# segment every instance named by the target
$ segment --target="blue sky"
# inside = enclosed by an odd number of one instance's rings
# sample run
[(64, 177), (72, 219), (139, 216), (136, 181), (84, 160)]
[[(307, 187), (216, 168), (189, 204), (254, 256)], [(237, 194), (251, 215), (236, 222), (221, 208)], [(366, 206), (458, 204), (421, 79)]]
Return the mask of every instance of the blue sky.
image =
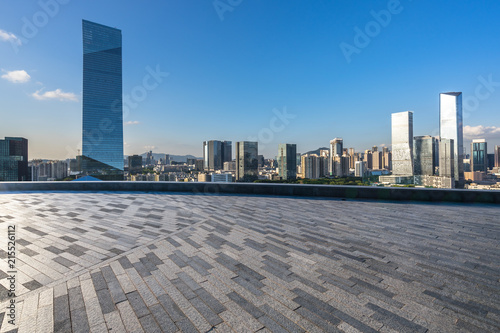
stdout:
[[(29, 139), (30, 158), (47, 158), (60, 159), (74, 157), (81, 143), (82, 42), (81, 37), (81, 20), (85, 19), (121, 29), (123, 36), (123, 91), (135, 103), (124, 116), (125, 154), (141, 153), (153, 147), (154, 152), (202, 156), (202, 141), (214, 139), (237, 141), (250, 140), (259, 141), (260, 153), (268, 157), (276, 156), (278, 143), (296, 143), (299, 153), (328, 145), (330, 138), (343, 137), (345, 146), (363, 150), (375, 145), (390, 145), (390, 113), (409, 110), (414, 111), (414, 135), (438, 135), (439, 92), (462, 91), (464, 95), (464, 118), (466, 146), (471, 138), (487, 138), (491, 152), (495, 144), (500, 144), (500, 45), (499, 2), (448, 1), (307, 1), (221, 0), (213, 1), (161, 0), (143, 2), (123, 0), (95, 1), (60, 0), (25, 1), (1, 0), (0, 5), (0, 136), (21, 136)], [(167, 74), (145, 97), (138, 94), (149, 69)]]

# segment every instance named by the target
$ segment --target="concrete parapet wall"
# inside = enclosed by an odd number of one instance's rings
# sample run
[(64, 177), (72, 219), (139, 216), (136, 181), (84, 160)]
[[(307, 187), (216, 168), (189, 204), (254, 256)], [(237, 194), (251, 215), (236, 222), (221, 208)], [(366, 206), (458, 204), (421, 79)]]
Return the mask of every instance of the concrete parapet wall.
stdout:
[(136, 182), (114, 181), (103, 181), (101, 182), (0, 182), (0, 192), (37, 192), (84, 191), (99, 192), (108, 191), (131, 192), (185, 192), (205, 194), (234, 194), (321, 197), (399, 201), (462, 202), (491, 203), (500, 204), (500, 191), (490, 190), (431, 189), (419, 188), (347, 186), (257, 183), (225, 183), (181, 182)]

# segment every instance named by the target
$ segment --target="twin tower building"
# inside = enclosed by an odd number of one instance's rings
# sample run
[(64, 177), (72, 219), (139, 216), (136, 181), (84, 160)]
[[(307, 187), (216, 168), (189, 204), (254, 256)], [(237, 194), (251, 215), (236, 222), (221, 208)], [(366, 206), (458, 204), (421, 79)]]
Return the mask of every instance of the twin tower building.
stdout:
[(457, 92), (440, 93), (440, 108), (439, 137), (425, 136), (413, 137), (413, 112), (409, 111), (392, 114), (392, 175), (384, 178), (392, 178), (392, 182), (400, 182), (405, 183), (404, 178), (410, 178), (414, 176), (427, 177), (438, 177), (449, 179), (453, 186), (464, 183), (464, 168), (463, 161), (464, 157), (463, 138), (462, 93)]

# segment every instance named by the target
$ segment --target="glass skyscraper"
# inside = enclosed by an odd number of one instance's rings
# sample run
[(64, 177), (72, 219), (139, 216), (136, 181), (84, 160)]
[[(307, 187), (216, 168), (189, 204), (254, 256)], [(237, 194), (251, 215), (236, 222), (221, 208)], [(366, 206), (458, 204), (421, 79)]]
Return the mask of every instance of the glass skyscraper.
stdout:
[(483, 138), (478, 140), (472, 140), (471, 145), (471, 161), (472, 163), (471, 168), (473, 172), (479, 171), (480, 172), (486, 172), (488, 168), (487, 142)]
[(0, 181), (26, 181), (30, 180), (30, 174), (28, 166), (28, 140), (24, 138), (14, 137), (6, 137), (5, 140), (0, 140)]
[(435, 167), (439, 164), (435, 161), (436, 153), (435, 151), (436, 147), (436, 138), (431, 136), (418, 136), (414, 138), (414, 146), (413, 150), (414, 154), (414, 175), (420, 175), (433, 176), (435, 173)]
[(245, 141), (241, 142), (236, 142), (236, 164), (237, 162), (236, 171), (236, 181), (253, 181), (258, 179), (258, 142), (250, 142)]
[(297, 167), (296, 160), (297, 162), (296, 154), (297, 156), (296, 149), (296, 144), (279, 144), (278, 153), (278, 159), (279, 175), (282, 180), (287, 180), (296, 179), (296, 171)]
[(109, 180), (123, 180), (124, 161), (123, 150), (122, 64), (122, 39), (121, 30), (88, 21), (83, 20), (83, 124), (82, 147), (82, 171), (86, 174), (91, 174), (99, 178)]
[(440, 139), (452, 139), (454, 142), (454, 175), (455, 181), (464, 182), (463, 148), (463, 129), (462, 106), (462, 92), (449, 92), (440, 94)]
[(211, 140), (209, 141), (203, 141), (203, 151), (204, 169), (213, 171), (218, 170), (222, 170), (225, 162), (232, 162), (232, 141), (223, 141)]
[(413, 111), (404, 111), (406, 112), (393, 113), (391, 116), (392, 140), (392, 171), (393, 175), (404, 176), (413, 176)]

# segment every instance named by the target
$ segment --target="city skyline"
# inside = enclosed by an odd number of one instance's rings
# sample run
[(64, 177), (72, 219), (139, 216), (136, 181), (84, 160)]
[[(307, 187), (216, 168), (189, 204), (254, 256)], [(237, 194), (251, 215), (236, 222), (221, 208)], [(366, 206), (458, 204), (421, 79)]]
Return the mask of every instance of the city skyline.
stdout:
[[(122, 4), (114, 18), (108, 15), (115, 2), (103, 4), (60, 3), (51, 13), (33, 0), (28, 7), (17, 4), (1, 5), (0, 48), (2, 55), (0, 87), (4, 94), (0, 105), (4, 111), (0, 131), (3, 136), (25, 137), (29, 140), (31, 158), (58, 159), (73, 158), (81, 147), (81, 109), (82, 105), (81, 46), (75, 41), (80, 34), (82, 18), (119, 28), (126, 35), (124, 56), (124, 121), (125, 155), (132, 155), (151, 150), (172, 154), (201, 156), (200, 142), (215, 138), (237, 141), (258, 141), (261, 154), (274, 158), (279, 143), (296, 143), (300, 153), (326, 146), (333, 137), (343, 137), (347, 146), (362, 151), (375, 145), (390, 146), (390, 114), (410, 110), (415, 113), (414, 136), (439, 135), (439, 94), (448, 91), (462, 91), (464, 96), (464, 146), (469, 151), (471, 139), (486, 139), (492, 148), (500, 142), (500, 114), (499, 73), (493, 55), (498, 54), (499, 46), (492, 44), (487, 37), (500, 28), (493, 24), (499, 4), (490, 3), (480, 7), (473, 4), (455, 4), (450, 15), (443, 15), (442, 21), (425, 27), (424, 37), (428, 37), (437, 29), (445, 43), (420, 36), (422, 27), (417, 24), (421, 16), (439, 16), (451, 7), (445, 3), (435, 4), (400, 2), (400, 9), (368, 44), (346, 58), (341, 45), (356, 45), (356, 27), (363, 28), (375, 19), (372, 14), (387, 10), (387, 1), (364, 4), (323, 4), (321, 9), (296, 2), (297, 8), (280, 2), (266, 5), (264, 14), (260, 3), (244, 3), (225, 13), (223, 21), (211, 3), (198, 6), (170, 2), (156, 5), (154, 12), (129, 3)], [(248, 26), (261, 16), (267, 19), (250, 32)], [(466, 53), (457, 51), (464, 43), (471, 46)], [(137, 15), (137, 24), (130, 23), (130, 14)], [(46, 17), (48, 22), (33, 21), (33, 17)], [(407, 55), (405, 48), (416, 49), (415, 55)], [(314, 21), (299, 13), (307, 13)], [(461, 19), (467, 18), (467, 27)]]

